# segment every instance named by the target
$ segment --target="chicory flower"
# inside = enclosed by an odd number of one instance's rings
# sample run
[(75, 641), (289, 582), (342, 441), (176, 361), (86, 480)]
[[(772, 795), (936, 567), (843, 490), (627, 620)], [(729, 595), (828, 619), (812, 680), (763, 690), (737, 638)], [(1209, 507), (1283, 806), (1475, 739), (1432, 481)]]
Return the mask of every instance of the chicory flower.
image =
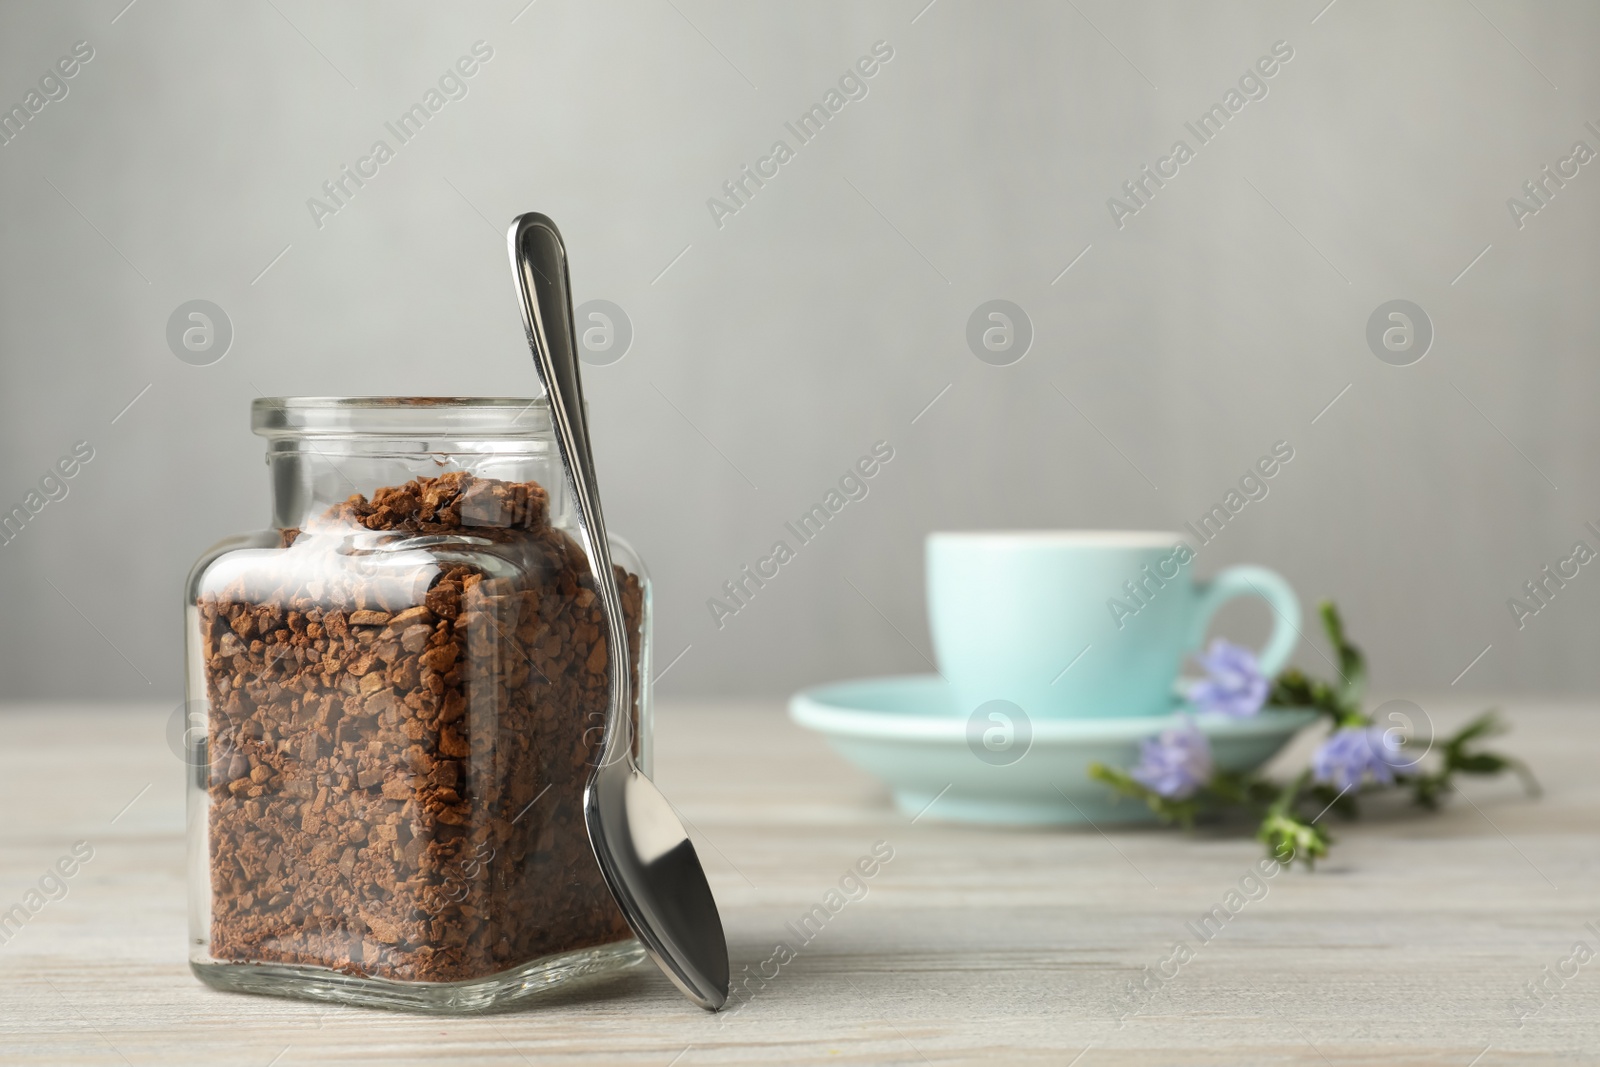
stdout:
[(1409, 770), (1415, 762), (1404, 757), (1398, 733), (1378, 725), (1341, 727), (1324, 740), (1313, 755), (1312, 765), (1316, 781), (1338, 787), (1342, 792), (1356, 787), (1368, 778), (1385, 785), (1394, 784), (1396, 770)]
[(1188, 699), (1202, 711), (1213, 712), (1236, 718), (1245, 718), (1257, 714), (1265, 702), (1270, 686), (1260, 669), (1256, 655), (1250, 650), (1217, 637), (1205, 654), (1195, 657), (1209, 676), (1189, 685)]
[(1184, 799), (1192, 795), (1210, 780), (1213, 770), (1213, 762), (1208, 740), (1192, 721), (1185, 719), (1182, 725), (1164, 730), (1157, 736), (1140, 742), (1140, 762), (1130, 773), (1132, 778), (1162, 796), (1171, 799)]

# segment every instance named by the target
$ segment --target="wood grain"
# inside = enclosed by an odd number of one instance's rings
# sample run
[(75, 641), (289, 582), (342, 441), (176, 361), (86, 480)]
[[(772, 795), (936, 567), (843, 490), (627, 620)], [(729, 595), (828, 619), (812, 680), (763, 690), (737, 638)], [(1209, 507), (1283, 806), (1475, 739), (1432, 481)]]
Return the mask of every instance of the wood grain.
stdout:
[[(895, 855), (760, 991), (718, 1017), (695, 1010), (652, 969), (557, 995), (528, 1010), (471, 1020), (427, 1018), (212, 992), (186, 966), (182, 767), (163, 739), (169, 708), (19, 705), (0, 713), (7, 737), (0, 755), (0, 909), (11, 906), (80, 838), (96, 855), (0, 952), (0, 1060), (8, 1064), (197, 1064), (248, 1067), (335, 1063), (638, 1064), (656, 1067), (746, 1063), (937, 1064), (1425, 1064), (1455, 1067), (1596, 1062), (1600, 1055), (1600, 958), (1588, 964), (1520, 1028), (1511, 1001), (1583, 940), (1600, 951), (1597, 843), (1596, 717), (1589, 706), (1513, 706), (1507, 747), (1530, 761), (1549, 792), (1531, 803), (1509, 782), (1474, 782), (1438, 816), (1373, 811), (1362, 823), (1338, 825), (1334, 858), (1314, 873), (1283, 872), (1205, 944), (1186, 926), (1224, 898), (1261, 854), (1242, 833), (1006, 831), (939, 824), (936, 807), (914, 824), (891, 809), (885, 791), (767, 705), (668, 706), (658, 720), (658, 780), (687, 817), (725, 914), (736, 974), (759, 968), (799, 922), (879, 840)], [(1196, 953), (1147, 1005), (1133, 1001), (1127, 987), (1183, 938)], [(1475, 709), (1431, 710), (1444, 730)]]

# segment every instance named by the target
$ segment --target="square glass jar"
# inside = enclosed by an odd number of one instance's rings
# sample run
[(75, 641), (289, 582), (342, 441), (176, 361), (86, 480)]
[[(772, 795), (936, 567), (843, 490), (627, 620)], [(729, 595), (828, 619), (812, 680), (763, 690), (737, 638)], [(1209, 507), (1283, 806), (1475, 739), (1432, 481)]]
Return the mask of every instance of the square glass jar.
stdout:
[[(584, 830), (581, 796), (600, 748), (609, 693), (607, 631), (542, 400), (470, 398), (273, 398), (254, 402), (252, 428), (266, 439), (272, 498), (271, 529), (225, 540), (196, 562), (186, 589), (188, 824), (191, 966), (201, 979), (219, 988), (445, 1013), (494, 1009), (571, 980), (638, 964), (645, 958), (605, 885)], [(611, 544), (631, 638), (636, 757), (649, 773), (650, 587), (642, 565), (625, 541)]]

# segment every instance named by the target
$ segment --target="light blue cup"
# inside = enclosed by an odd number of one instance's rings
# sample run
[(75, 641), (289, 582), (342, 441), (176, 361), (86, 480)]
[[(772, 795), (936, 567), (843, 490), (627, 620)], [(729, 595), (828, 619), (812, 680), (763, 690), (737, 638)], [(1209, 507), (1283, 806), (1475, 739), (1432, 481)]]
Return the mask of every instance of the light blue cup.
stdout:
[(1284, 667), (1296, 643), (1301, 617), (1299, 601), (1286, 581), (1274, 571), (1254, 566), (1230, 566), (1208, 582), (1191, 579), (1194, 548), (1176, 533), (1096, 531), (1018, 531), (930, 533), (926, 547), (928, 609), (936, 659), (952, 691), (951, 713), (967, 716), (988, 700), (1007, 700), (1039, 718), (1158, 716), (1172, 713), (1177, 699), (1175, 685), (1183, 660), (1202, 645), (1211, 618), (1225, 601), (1242, 595), (1264, 598), (1274, 610), (1274, 630), (1258, 657), (1261, 671), (1270, 678)]

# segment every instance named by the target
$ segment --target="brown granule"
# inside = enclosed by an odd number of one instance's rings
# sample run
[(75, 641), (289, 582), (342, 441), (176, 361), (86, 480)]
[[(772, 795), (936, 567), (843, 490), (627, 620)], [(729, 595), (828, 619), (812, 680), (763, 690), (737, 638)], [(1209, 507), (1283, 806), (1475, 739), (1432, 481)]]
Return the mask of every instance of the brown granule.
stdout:
[[(549, 525), (546, 491), (536, 483), (509, 483), (456, 472), (349, 498), (303, 531), (284, 531), (284, 549), (238, 553), (212, 566), (197, 606), (208, 702), (212, 959), (307, 964), (386, 979), (443, 982), (485, 977), (548, 955), (625, 940), (630, 934), (596, 867), (582, 818), (581, 799), (604, 722), (609, 692), (604, 619), (583, 551), (571, 537)], [(643, 591), (639, 579), (618, 566), (636, 692)]]

